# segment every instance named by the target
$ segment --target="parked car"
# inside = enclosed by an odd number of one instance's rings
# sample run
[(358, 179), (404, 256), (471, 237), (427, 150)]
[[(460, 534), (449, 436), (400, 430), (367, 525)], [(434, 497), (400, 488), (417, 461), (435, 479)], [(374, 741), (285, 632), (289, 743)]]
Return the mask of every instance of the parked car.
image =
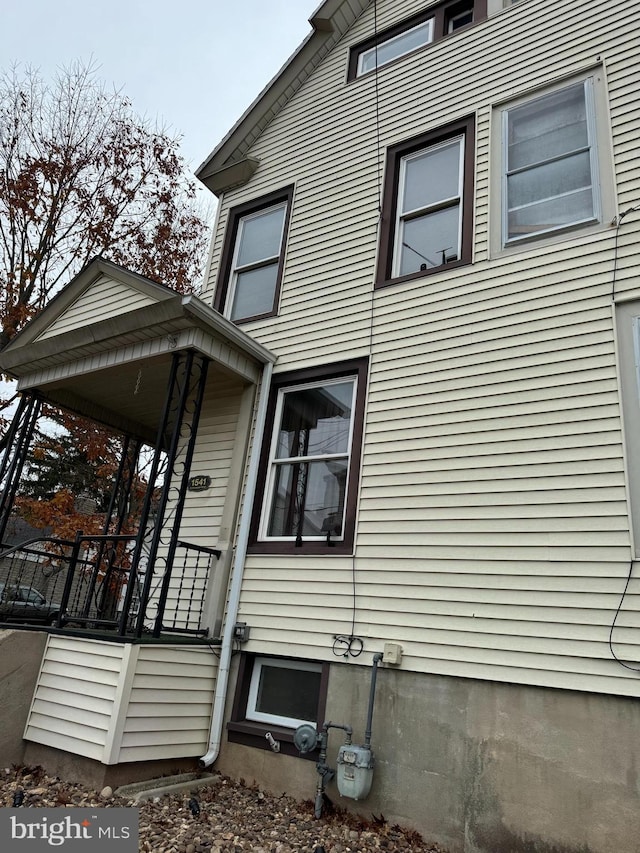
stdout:
[(44, 623), (50, 625), (56, 621), (60, 613), (60, 606), (46, 599), (44, 595), (34, 588), (24, 584), (16, 584), (0, 582), (0, 622)]

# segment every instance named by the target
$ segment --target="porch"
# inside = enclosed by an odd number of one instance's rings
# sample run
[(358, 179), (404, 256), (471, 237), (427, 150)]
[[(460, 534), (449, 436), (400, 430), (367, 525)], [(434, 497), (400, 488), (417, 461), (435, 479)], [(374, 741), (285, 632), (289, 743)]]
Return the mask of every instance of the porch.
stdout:
[[(17, 380), (21, 401), (10, 428), (0, 466), (0, 625), (49, 631), (24, 738), (109, 764), (198, 754), (205, 749), (218, 661), (209, 647), (220, 643), (233, 545), (253, 413), (265, 369), (275, 361), (271, 354), (194, 296), (185, 296), (96, 258), (0, 353), (0, 369)], [(5, 538), (22, 478), (28, 470), (29, 450), (37, 419), (47, 402), (87, 418), (122, 434), (120, 463), (100, 535), (78, 532), (72, 539), (40, 535), (8, 546)], [(133, 479), (142, 453), (148, 473), (135, 530), (126, 529)]]

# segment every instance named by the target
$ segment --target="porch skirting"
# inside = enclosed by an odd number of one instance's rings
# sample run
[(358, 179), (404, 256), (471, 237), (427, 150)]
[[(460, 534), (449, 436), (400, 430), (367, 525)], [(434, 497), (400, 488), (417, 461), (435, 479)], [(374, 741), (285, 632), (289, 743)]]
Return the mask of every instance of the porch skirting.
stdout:
[(133, 762), (196, 757), (205, 753), (208, 743), (210, 719), (217, 669), (217, 659), (208, 647), (174, 644), (143, 644), (117, 643), (86, 638), (50, 634), (47, 640), (24, 733), (24, 740), (86, 757), (107, 765)]

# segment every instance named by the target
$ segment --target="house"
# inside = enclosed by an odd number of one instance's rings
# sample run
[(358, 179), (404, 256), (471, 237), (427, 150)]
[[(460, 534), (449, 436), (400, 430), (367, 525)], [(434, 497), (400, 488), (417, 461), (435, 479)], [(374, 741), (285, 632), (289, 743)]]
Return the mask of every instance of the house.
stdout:
[[(198, 177), (220, 199), (208, 273), (201, 297), (182, 297), (98, 259), (91, 265), (0, 355), (0, 367), (18, 377), (25, 398), (62, 403), (156, 446), (171, 462), (161, 509), (149, 527), (153, 548), (147, 564), (136, 566), (137, 606), (109, 632), (51, 630), (25, 731), (29, 757), (54, 762), (71, 755), (126, 776), (182, 758), (306, 798), (326, 782), (328, 796), (340, 798), (333, 783), (316, 773), (304, 726), (329, 722), (327, 760), (333, 766), (347, 726), (375, 755), (373, 767), (360, 767), (360, 752), (341, 753), (342, 785), (365, 776), (372, 789), (340, 804), (414, 826), (453, 852), (632, 853), (639, 837), (640, 621), (636, 556), (640, 534), (640, 410), (637, 354), (640, 350), (638, 91), (640, 3), (620, 0), (324, 0), (311, 20), (312, 33), (199, 169)], [(197, 609), (187, 605), (201, 570), (177, 571), (177, 542), (216, 552)], [(180, 453), (163, 437), (185, 433)], [(193, 405), (177, 406), (184, 386)]]

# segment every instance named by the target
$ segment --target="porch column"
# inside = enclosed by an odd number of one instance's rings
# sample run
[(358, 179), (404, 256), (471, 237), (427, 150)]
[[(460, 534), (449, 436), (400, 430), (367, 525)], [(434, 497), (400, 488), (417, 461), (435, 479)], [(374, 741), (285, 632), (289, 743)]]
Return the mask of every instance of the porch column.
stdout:
[[(141, 513), (138, 537), (132, 563), (119, 632), (123, 635), (127, 632), (127, 621), (135, 590), (139, 587), (141, 559), (146, 547), (146, 568), (144, 572), (138, 612), (135, 625), (135, 635), (142, 636), (154, 577), (162, 576), (153, 635), (158, 636), (160, 632), (186, 494), (189, 475), (206, 382), (209, 359), (190, 351), (174, 353), (164, 409), (159, 428), (146, 492)], [(164, 471), (160, 471), (163, 452), (166, 456)], [(162, 483), (158, 496), (158, 482), (162, 477)], [(157, 506), (152, 514), (153, 503)]]

